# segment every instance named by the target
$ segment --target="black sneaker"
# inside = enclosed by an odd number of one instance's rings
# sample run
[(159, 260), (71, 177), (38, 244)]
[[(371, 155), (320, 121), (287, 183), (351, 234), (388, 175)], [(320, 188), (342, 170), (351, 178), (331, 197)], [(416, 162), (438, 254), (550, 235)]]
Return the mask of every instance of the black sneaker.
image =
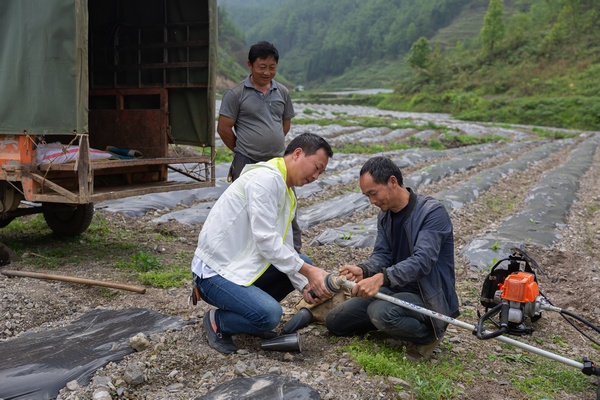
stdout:
[(215, 321), (215, 310), (212, 309), (204, 315), (203, 321), (203, 325), (209, 345), (214, 349), (224, 354), (229, 354), (237, 352), (238, 348), (233, 341), (231, 335), (224, 334), (218, 331)]

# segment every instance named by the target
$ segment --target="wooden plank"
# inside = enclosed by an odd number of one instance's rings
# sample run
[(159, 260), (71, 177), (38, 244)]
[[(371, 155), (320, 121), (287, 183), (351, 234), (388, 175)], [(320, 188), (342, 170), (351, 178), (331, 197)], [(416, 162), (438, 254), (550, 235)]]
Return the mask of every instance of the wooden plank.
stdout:
[[(104, 201), (117, 199), (134, 196), (139, 196), (152, 193), (160, 193), (181, 190), (187, 190), (205, 187), (210, 187), (214, 186), (211, 181), (201, 182), (195, 181), (193, 182), (164, 182), (134, 185), (123, 187), (124, 186), (103, 187), (96, 190), (89, 198), (88, 202), (96, 203)], [(31, 201), (73, 204), (81, 204), (74, 193), (62, 189), (61, 194), (37, 194), (33, 195)]]
[[(163, 158), (134, 159), (118, 160), (96, 160), (91, 163), (91, 167), (92, 171), (96, 170), (105, 169), (136, 166), (139, 165), (166, 165), (173, 164), (196, 163), (200, 164), (204, 163), (209, 164), (210, 160), (208, 156), (198, 156), (196, 157), (185, 157)], [(65, 164), (44, 164), (39, 166), (39, 169), (43, 171), (49, 170), (56, 171), (75, 171), (75, 163), (67, 163)]]

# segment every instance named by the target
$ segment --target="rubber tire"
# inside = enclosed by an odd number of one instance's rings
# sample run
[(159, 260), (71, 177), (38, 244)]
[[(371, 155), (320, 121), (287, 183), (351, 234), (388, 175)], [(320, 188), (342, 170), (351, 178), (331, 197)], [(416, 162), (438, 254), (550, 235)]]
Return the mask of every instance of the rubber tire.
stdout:
[(93, 217), (94, 209), (93, 203), (74, 206), (71, 210), (56, 212), (44, 212), (43, 214), (47, 224), (52, 231), (57, 235), (62, 236), (77, 236), (84, 232), (90, 225)]

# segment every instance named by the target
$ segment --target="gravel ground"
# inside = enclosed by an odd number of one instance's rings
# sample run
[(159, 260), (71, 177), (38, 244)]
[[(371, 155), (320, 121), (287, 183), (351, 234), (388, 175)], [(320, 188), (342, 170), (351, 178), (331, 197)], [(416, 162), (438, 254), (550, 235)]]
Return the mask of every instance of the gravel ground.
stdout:
[[(260, 349), (260, 339), (242, 335), (234, 338), (241, 350), (236, 354), (225, 356), (209, 348), (200, 321), (210, 306), (202, 302), (195, 306), (188, 305), (189, 287), (163, 290), (149, 287), (144, 295), (62, 282), (0, 276), (0, 340), (11, 340), (27, 331), (43, 331), (67, 324), (95, 308), (121, 309), (141, 307), (189, 320), (191, 324), (180, 330), (151, 335), (148, 349), (133, 353), (120, 362), (108, 364), (98, 370), (89, 384), (82, 386), (73, 384), (61, 390), (59, 398), (64, 400), (87, 399), (193, 399), (206, 394), (220, 384), (235, 378), (267, 374), (280, 374), (297, 380), (317, 390), (322, 399), (415, 399), (410, 385), (400, 377), (392, 378), (367, 374), (345, 350), (352, 340), (348, 338), (333, 339), (322, 325), (314, 324), (300, 330), (302, 349), (300, 353), (267, 352)], [(538, 277), (542, 291), (557, 305), (600, 325), (600, 194), (600, 152), (596, 153), (594, 165), (582, 180), (578, 197), (561, 232), (564, 238), (550, 248), (526, 247), (527, 251), (550, 276), (559, 278), (554, 284), (542, 276)], [(471, 270), (459, 251), (472, 236), (491, 231), (506, 217), (517, 211), (524, 196), (543, 172), (556, 166), (563, 153), (535, 165), (526, 172), (514, 174), (498, 183), (475, 203), (452, 213), (456, 242), (456, 273), (463, 321), (474, 324), (479, 307), (478, 296), (485, 273)], [(522, 354), (521, 350), (500, 345), (496, 340), (479, 341), (469, 331), (451, 325), (439, 351), (430, 362), (433, 366), (445, 357), (464, 357), (468, 368), (478, 379), (471, 384), (457, 384), (460, 394), (456, 398), (518, 399), (524, 396), (509, 384), (514, 372), (510, 363), (501, 359), (505, 354)], [(119, 229), (152, 234), (147, 242), (140, 244), (147, 249), (161, 249), (160, 257), (176, 257), (183, 252), (190, 255), (195, 247), (200, 226), (191, 227), (174, 222), (156, 224), (148, 222), (161, 214), (157, 212), (140, 219), (130, 219), (118, 214), (99, 213), (95, 218), (104, 218), (112, 231)], [(600, 362), (600, 349), (595, 348), (557, 314), (545, 313), (532, 336), (521, 340), (565, 357), (580, 360), (583, 355)], [(136, 284), (132, 275), (112, 267), (111, 259), (58, 266), (49, 273)], [(341, 248), (334, 245), (304, 248), (318, 265), (330, 271), (344, 264), (357, 262), (368, 256), (370, 249)], [(349, 222), (358, 222), (377, 212), (371, 207), (347, 219), (322, 223), (304, 232), (304, 244), (327, 228)], [(300, 208), (352, 189), (354, 184), (330, 188), (310, 199), (299, 199)], [(34, 270), (32, 260), (40, 256), (26, 252), (9, 269)], [(143, 372), (144, 382), (135, 386), (126, 382), (126, 371), (137, 365)], [(596, 397), (595, 387), (591, 384), (589, 391), (577, 394), (556, 393), (556, 399), (592, 399)], [(289, 319), (300, 296), (294, 292), (283, 302), (284, 312), (283, 323)], [(496, 210), (489, 207), (490, 201), (510, 203), (518, 198), (515, 208)], [(477, 172), (473, 170), (450, 178), (440, 185), (448, 186)], [(433, 193), (442, 187), (433, 185), (422, 188), (421, 193)], [(379, 342), (394, 346), (394, 342), (379, 338)], [(178, 240), (166, 241), (167, 236)], [(548, 361), (551, 369), (556, 363)]]

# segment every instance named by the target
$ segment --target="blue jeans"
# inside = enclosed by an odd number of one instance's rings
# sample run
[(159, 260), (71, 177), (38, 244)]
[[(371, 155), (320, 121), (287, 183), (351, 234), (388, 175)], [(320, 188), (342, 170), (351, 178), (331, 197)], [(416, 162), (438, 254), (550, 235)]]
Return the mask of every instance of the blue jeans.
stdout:
[[(219, 331), (229, 335), (244, 334), (256, 335), (266, 331), (272, 331), (280, 322), (283, 312), (279, 302), (294, 289), (287, 276), (272, 265), (253, 285), (247, 286), (238, 285), (218, 275), (205, 279), (195, 276), (194, 280), (204, 301), (218, 308), (214, 318)], [(307, 263), (312, 264), (311, 259), (300, 253), (301, 258)]]
[[(374, 297), (369, 299), (358, 297), (353, 297), (330, 311), (326, 318), (326, 327), (333, 334), (339, 336), (346, 336), (363, 334), (369, 331), (378, 330), (400, 340), (421, 344), (425, 344), (436, 340), (430, 318), (417, 312)], [(410, 303), (423, 307), (424, 303), (419, 295), (406, 292), (400, 292), (396, 293), (387, 288), (381, 288), (380, 293), (386, 294)]]

